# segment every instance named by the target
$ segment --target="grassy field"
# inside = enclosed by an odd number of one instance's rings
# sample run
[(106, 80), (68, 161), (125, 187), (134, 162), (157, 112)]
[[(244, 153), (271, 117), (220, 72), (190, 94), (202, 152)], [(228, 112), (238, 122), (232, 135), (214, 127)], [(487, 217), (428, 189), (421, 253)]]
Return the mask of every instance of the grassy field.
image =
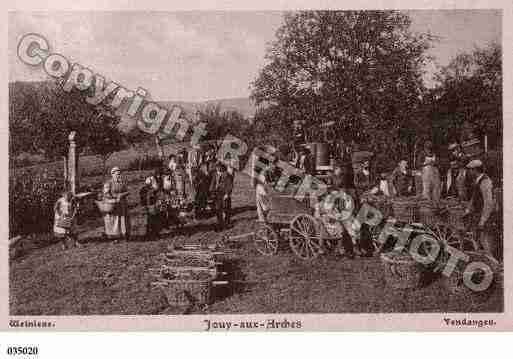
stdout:
[[(147, 270), (157, 265), (157, 256), (173, 242), (219, 241), (228, 236), (251, 232), (255, 227), (256, 215), (253, 192), (246, 177), (237, 176), (233, 198), (234, 226), (222, 233), (214, 231), (214, 218), (188, 225), (182, 233), (164, 233), (159, 240), (146, 241), (144, 235), (144, 218), (141, 207), (137, 205), (137, 191), (147, 172), (130, 172), (128, 176), (132, 219), (135, 226), (135, 235), (132, 241), (118, 243), (100, 240), (102, 218), (92, 218), (85, 221), (78, 228), (84, 247), (64, 250), (58, 244), (51, 244), (49, 235), (36, 236), (23, 244), (22, 254), (10, 262), (10, 314), (15, 315), (81, 315), (104, 314), (181, 314), (183, 309), (169, 307), (163, 293), (149, 285), (153, 280)], [(225, 266), (233, 285), (228, 288), (219, 288), (215, 293), (215, 300), (207, 309), (191, 308), (190, 313), (346, 313), (415, 312), (499, 312), (503, 310), (503, 292), (497, 288), (486, 302), (477, 305), (468, 298), (453, 298), (438, 279), (433, 280), (416, 290), (400, 291), (389, 289), (384, 282), (382, 265), (378, 257), (347, 260), (330, 253), (309, 263), (298, 260), (286, 247), (273, 257), (260, 256), (253, 247), (249, 237), (236, 241), (225, 242), (229, 253)], [(86, 179), (92, 183), (102, 181), (101, 177)]]

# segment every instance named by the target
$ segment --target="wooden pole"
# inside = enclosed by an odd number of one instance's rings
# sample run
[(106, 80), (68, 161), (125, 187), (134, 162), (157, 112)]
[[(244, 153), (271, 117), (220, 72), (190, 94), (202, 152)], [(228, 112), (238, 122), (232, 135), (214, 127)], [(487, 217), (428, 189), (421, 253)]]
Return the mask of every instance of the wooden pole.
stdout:
[(74, 195), (77, 194), (79, 184), (78, 163), (78, 156), (76, 148), (76, 140), (75, 142), (76, 135), (76, 131), (71, 131), (68, 138), (69, 140), (68, 165), (68, 177), (70, 185), (70, 189)]

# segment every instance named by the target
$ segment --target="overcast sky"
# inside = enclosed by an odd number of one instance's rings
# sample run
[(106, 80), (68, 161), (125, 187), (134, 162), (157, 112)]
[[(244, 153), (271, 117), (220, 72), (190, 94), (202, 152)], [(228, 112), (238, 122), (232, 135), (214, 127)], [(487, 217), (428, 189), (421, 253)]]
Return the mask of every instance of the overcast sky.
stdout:
[[(31, 32), (41, 34), (47, 38), (53, 51), (60, 53), (73, 62), (77, 62), (130, 89), (147, 88), (153, 99), (195, 101), (248, 96), (250, 83), (263, 65), (266, 43), (273, 40), (275, 32), (282, 22), (282, 14), (278, 12), (72, 12), (26, 13), (9, 13), (9, 80), (45, 80), (46, 76), (41, 68), (31, 68), (19, 61), (16, 55), (17, 42), (25, 34)], [(491, 41), (501, 41), (501, 15), (499, 11), (477, 10), (459, 10), (455, 11), (410, 11), (413, 31), (429, 32), (442, 38), (430, 52), (439, 65), (445, 65), (458, 53), (471, 50), (476, 46), (482, 46)], [(434, 63), (426, 69), (433, 73)]]

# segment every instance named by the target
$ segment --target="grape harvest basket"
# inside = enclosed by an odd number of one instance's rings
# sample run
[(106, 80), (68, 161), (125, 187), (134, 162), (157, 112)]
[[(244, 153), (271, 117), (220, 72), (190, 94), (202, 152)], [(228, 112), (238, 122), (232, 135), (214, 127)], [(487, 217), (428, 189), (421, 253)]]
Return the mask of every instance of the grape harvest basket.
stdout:
[(173, 306), (204, 305), (210, 304), (212, 299), (212, 288), (216, 274), (212, 273), (209, 269), (195, 268), (172, 268), (169, 267), (161, 269), (160, 276), (156, 282), (152, 283), (156, 286), (161, 288), (167, 299), (169, 305)]
[(228, 284), (228, 282), (219, 280), (220, 276), (227, 274), (218, 270), (218, 266), (223, 263), (217, 261), (224, 253), (195, 248), (193, 249), (174, 249), (160, 256), (159, 267), (155, 269), (150, 269), (150, 273), (158, 280), (152, 283), (155, 287), (159, 287), (165, 295), (169, 305), (179, 307), (195, 305), (208, 305), (213, 301), (212, 288), (215, 286)]
[(383, 265), (385, 282), (393, 289), (413, 289), (419, 287), (425, 271), (425, 268), (407, 253), (395, 251), (381, 254), (381, 260)]

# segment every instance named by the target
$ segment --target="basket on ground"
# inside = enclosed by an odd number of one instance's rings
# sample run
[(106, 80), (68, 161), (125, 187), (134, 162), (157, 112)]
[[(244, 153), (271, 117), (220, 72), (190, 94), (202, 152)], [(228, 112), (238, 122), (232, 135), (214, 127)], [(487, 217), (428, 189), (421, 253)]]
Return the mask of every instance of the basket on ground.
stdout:
[(384, 269), (384, 277), (387, 285), (395, 289), (413, 289), (419, 287), (425, 268), (407, 253), (394, 251), (381, 254), (381, 259)]
[(441, 221), (437, 213), (439, 210), (435, 204), (428, 200), (423, 200), (418, 203), (418, 220), (422, 223), (428, 226), (433, 226), (441, 222)]
[(398, 220), (402, 222), (411, 223), (415, 222), (416, 218), (416, 209), (417, 207), (415, 199), (400, 198), (392, 199), (393, 216)]
[(449, 224), (455, 228), (455, 229), (462, 230), (466, 227), (464, 219), (465, 208), (464, 205), (450, 205), (452, 206), (448, 206), (448, 220)]
[(211, 300), (212, 279), (204, 280), (172, 280), (160, 281), (159, 285), (162, 289), (167, 299), (169, 305), (176, 306), (180, 306), (210, 304)]

